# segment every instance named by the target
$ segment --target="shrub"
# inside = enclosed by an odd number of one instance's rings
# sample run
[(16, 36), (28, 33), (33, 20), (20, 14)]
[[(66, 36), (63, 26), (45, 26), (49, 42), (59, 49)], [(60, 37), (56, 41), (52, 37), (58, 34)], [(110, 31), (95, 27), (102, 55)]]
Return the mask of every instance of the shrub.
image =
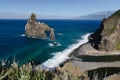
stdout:
[(116, 28), (115, 26), (114, 26), (109, 29), (109, 33), (111, 36), (112, 32), (113, 34)]
[(117, 44), (116, 46), (117, 50), (120, 50), (120, 44)]

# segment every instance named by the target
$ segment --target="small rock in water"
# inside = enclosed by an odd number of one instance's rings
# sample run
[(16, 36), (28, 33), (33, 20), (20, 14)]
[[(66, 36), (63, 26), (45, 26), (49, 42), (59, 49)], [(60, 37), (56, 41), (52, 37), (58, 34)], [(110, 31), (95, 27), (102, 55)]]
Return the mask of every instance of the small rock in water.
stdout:
[(56, 42), (52, 43), (56, 46), (59, 44)]
[(61, 46), (61, 44), (57, 42), (53, 42), (48, 44), (51, 46)]

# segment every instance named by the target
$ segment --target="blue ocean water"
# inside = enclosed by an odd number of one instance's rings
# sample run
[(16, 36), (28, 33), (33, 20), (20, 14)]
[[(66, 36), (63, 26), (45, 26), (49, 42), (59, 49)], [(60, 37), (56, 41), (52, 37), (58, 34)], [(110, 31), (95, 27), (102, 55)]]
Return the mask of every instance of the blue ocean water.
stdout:
[[(63, 51), (67, 49), (71, 49), (70, 48), (69, 46), (73, 45), (71, 44), (75, 44), (79, 41), (77, 40), (81, 40), (83, 35), (94, 32), (99, 26), (101, 21), (99, 20), (39, 20), (40, 22), (44, 22), (48, 24), (51, 27), (55, 29), (56, 41), (61, 45), (53, 47), (50, 43), (52, 43), (53, 42), (48, 39), (50, 38), (46, 39), (42, 40), (43, 39), (36, 39), (28, 38), (24, 36), (25, 31), (24, 29), (27, 22), (27, 20), (0, 20), (0, 59), (4, 59), (6, 58), (11, 61), (12, 61), (15, 56), (16, 61), (19, 61), (19, 64), (23, 64), (29, 61), (34, 61), (36, 65), (37, 64), (43, 63), (48, 60), (55, 56), (59, 51), (59, 55), (61, 55), (63, 54), (62, 50)], [(60, 53), (61, 51), (62, 53)]]

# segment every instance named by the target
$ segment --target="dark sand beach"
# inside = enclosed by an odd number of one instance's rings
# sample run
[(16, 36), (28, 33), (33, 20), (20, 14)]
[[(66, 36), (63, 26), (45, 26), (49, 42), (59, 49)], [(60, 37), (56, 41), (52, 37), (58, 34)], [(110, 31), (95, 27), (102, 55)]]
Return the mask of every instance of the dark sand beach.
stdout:
[(91, 43), (86, 43), (82, 45), (75, 49), (69, 56), (71, 60), (67, 60), (69, 61), (66, 63), (70, 63), (76, 66), (80, 66), (79, 67), (84, 69), (82, 70), (86, 70), (85, 71), (99, 68), (108, 67), (120, 67), (120, 58), (119, 58), (120, 56), (119, 51), (109, 52), (102, 52), (95, 49), (89, 44)]

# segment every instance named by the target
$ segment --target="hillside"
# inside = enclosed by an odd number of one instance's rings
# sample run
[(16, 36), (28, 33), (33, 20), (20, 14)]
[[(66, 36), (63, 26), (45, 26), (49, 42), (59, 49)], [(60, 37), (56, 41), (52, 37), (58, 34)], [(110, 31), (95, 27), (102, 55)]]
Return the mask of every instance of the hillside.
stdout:
[(90, 20), (88, 19), (92, 20), (90, 19), (97, 20), (102, 20), (103, 18), (107, 18), (108, 17), (114, 13), (114, 11), (105, 11), (107, 12), (102, 12), (94, 13), (82, 16), (78, 17), (75, 18), (78, 19), (87, 19)]
[(105, 19), (103, 19), (99, 28), (99, 29), (96, 30), (89, 38), (89, 40), (92, 46), (97, 49), (103, 51), (111, 51), (120, 50), (120, 35), (119, 37), (120, 33), (120, 10), (117, 11), (109, 17)]

